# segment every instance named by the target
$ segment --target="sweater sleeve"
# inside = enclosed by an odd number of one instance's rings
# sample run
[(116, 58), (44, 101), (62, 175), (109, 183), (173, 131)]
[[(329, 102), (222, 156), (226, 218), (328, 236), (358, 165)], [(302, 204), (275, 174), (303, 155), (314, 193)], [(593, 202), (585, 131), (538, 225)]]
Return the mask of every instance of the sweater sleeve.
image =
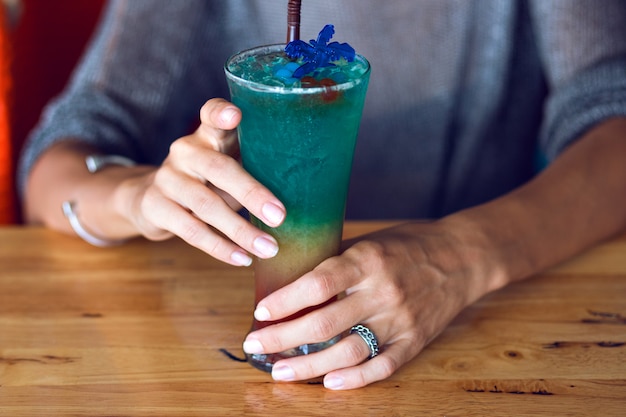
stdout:
[(532, 3), (532, 15), (539, 48), (545, 71), (549, 94), (546, 104), (540, 141), (543, 153), (550, 160), (554, 159), (562, 150), (596, 124), (611, 117), (626, 116), (626, 4), (621, 0), (604, 0), (600, 2), (592, 0), (559, 0), (549, 1), (537, 0)]
[[(62, 94), (47, 105), (38, 124), (31, 133), (23, 150), (18, 169), (18, 191), (23, 195), (28, 175), (37, 159), (45, 150), (59, 141), (71, 138), (96, 147), (103, 153), (124, 155), (140, 163), (159, 164), (167, 154), (170, 142), (188, 132), (197, 122), (199, 107), (210, 96), (219, 94), (220, 88), (214, 84), (224, 76), (216, 73), (220, 65), (205, 65), (197, 51), (198, 44), (208, 48), (201, 37), (211, 37), (212, 28), (205, 18), (211, 6), (201, 0), (189, 0), (183, 3), (167, 0), (112, 0), (105, 9), (100, 23), (85, 53)], [(214, 54), (215, 59), (224, 59), (220, 54)]]

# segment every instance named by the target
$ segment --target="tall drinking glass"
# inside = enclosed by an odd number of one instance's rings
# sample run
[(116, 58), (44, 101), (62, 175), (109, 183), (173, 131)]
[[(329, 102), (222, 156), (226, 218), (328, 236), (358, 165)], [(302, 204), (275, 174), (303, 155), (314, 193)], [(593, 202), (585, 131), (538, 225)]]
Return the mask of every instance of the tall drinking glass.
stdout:
[[(325, 259), (337, 254), (341, 240), (348, 186), (356, 140), (370, 74), (370, 66), (366, 59), (357, 55), (353, 63), (343, 63), (342, 68), (327, 68), (319, 80), (308, 77), (289, 85), (273, 76), (275, 63), (284, 59), (284, 45), (272, 45), (251, 49), (232, 56), (224, 66), (231, 94), (231, 101), (242, 110), (242, 120), (238, 128), (241, 155), (244, 168), (278, 197), (286, 207), (287, 215), (283, 225), (272, 229), (252, 216), (251, 222), (275, 237), (280, 247), (279, 253), (273, 259), (255, 259), (255, 304), (267, 295), (293, 281), (312, 269)], [(326, 342), (304, 345), (281, 353), (248, 355), (248, 361), (257, 368), (270, 372), (274, 363), (283, 358), (316, 352), (336, 342), (338, 336)], [(252, 331), (276, 323), (253, 320)]]

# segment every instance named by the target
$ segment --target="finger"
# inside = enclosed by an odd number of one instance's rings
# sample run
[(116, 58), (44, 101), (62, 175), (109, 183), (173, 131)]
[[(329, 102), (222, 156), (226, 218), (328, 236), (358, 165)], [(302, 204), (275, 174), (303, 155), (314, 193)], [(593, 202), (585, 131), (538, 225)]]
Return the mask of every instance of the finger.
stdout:
[(203, 166), (199, 173), (216, 187), (227, 192), (244, 206), (255, 216), (271, 227), (279, 226), (283, 221), (286, 214), (286, 210), (283, 204), (265, 187), (244, 170), (238, 162), (231, 158), (220, 154), (215, 153), (207, 156), (209, 160), (207, 165)]
[(415, 347), (408, 339), (400, 339), (391, 344), (386, 346), (383, 352), (377, 356), (359, 365), (346, 368), (327, 373), (324, 379), (324, 386), (329, 389), (336, 390), (345, 390), (359, 388), (387, 378), (397, 371), (400, 367), (417, 354)]
[(254, 313), (255, 318), (260, 321), (269, 321), (282, 319), (298, 312), (305, 308), (319, 305), (331, 299), (352, 286), (364, 274), (349, 257), (333, 257), (324, 261), (313, 270), (291, 283), (270, 294), (258, 303)]
[(178, 168), (187, 172), (194, 177), (204, 179), (216, 187), (228, 193), (251, 212), (255, 216), (271, 227), (275, 227), (281, 224), (285, 217), (286, 213), (284, 206), (270, 191), (257, 181), (240, 166), (238, 162), (229, 156), (218, 152), (199, 152), (197, 147), (191, 141), (179, 140), (170, 145), (170, 153)]
[(231, 103), (223, 99), (218, 98), (207, 101), (200, 111), (200, 119), (201, 123), (197, 131), (204, 140), (210, 145), (213, 150), (233, 156), (238, 155), (238, 145), (236, 129), (241, 120), (241, 111)]
[[(365, 302), (357, 294), (331, 303), (322, 308), (312, 311), (302, 317), (254, 331), (248, 334), (244, 342), (243, 348), (246, 353), (254, 354), (263, 353), (276, 353), (305, 344), (325, 342), (344, 332), (356, 323), (362, 322), (367, 309), (372, 308), (372, 305)], [(384, 333), (378, 337), (387, 337)]]
[(202, 107), (200, 111), (200, 119), (203, 124), (225, 130), (231, 130), (235, 129), (241, 120), (241, 111), (233, 104), (222, 98), (215, 98), (207, 101)]
[[(184, 187), (184, 191), (179, 191), (175, 198), (179, 198), (179, 204), (190, 209), (194, 213), (203, 221), (221, 232), (242, 248), (264, 259), (274, 257), (278, 252), (278, 242), (269, 234), (261, 232), (249, 222), (231, 209), (227, 202), (222, 199), (218, 194), (201, 184), (192, 182)], [(183, 184), (177, 185), (175, 180), (169, 184), (175, 188), (169, 192), (183, 189)]]
[(188, 212), (178, 204), (166, 198), (158, 198), (158, 202), (154, 197), (145, 199), (142, 203), (146, 219), (159, 228), (170, 232), (178, 236), (191, 245), (203, 251), (217, 259), (235, 266), (249, 266), (252, 260), (248, 254), (243, 251), (236, 245), (213, 230), (205, 223)]
[(309, 355), (300, 356), (276, 362), (272, 369), (272, 375), (273, 379), (281, 381), (290, 381), (311, 379), (328, 373), (339, 368), (350, 367), (360, 364), (369, 357), (370, 351), (368, 347), (358, 335), (352, 334), (333, 345), (320, 352)]
[(163, 182), (162, 191), (166, 196), (175, 201), (183, 207), (192, 211), (198, 218), (220, 231), (240, 247), (252, 253), (261, 258), (269, 258), (275, 256), (278, 251), (278, 243), (271, 235), (261, 232), (232, 209), (219, 195), (201, 183), (194, 181), (189, 181), (187, 177), (176, 172), (170, 172), (168, 180)]

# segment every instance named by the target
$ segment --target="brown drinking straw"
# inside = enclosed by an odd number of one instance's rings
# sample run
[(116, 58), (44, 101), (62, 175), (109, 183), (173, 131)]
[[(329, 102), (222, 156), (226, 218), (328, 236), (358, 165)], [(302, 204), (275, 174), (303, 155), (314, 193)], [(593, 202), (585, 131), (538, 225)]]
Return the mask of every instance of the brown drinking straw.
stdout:
[(289, 0), (288, 5), (288, 15), (287, 22), (288, 26), (287, 39), (287, 43), (296, 40), (300, 39), (300, 27), (301, 5), (301, 0)]

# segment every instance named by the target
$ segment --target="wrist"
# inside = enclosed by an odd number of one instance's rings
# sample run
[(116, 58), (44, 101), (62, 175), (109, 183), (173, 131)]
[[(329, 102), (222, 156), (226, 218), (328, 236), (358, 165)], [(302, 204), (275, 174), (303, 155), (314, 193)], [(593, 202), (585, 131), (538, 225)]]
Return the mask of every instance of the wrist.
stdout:
[[(522, 254), (517, 242), (502, 235), (504, 231), (491, 226), (489, 218), (474, 215), (472, 210), (458, 212), (439, 220), (439, 225), (449, 231), (455, 255), (466, 270), (466, 276), (473, 290), (470, 296), (472, 303), (483, 295), (501, 288), (523, 275), (521, 264)], [(517, 255), (521, 259), (514, 259)]]
[(110, 209), (116, 218), (117, 225), (116, 228), (118, 232), (131, 236), (137, 236), (142, 234), (140, 226), (135, 219), (137, 218), (136, 213), (145, 189), (146, 178), (154, 173), (154, 167), (148, 166), (138, 166), (131, 168), (126, 168), (124, 177), (118, 181), (111, 195), (110, 204)]
[(80, 212), (80, 218), (85, 228), (104, 240), (119, 241), (135, 237), (140, 234), (132, 221), (129, 213), (126, 208), (127, 202), (132, 196), (132, 191), (127, 184), (146, 172), (151, 167), (143, 166), (125, 166), (116, 164), (109, 166), (105, 170), (93, 172), (81, 183), (76, 192), (76, 204)]
[(78, 236), (88, 243), (95, 246), (102, 247), (116, 246), (125, 242), (125, 240), (114, 240), (98, 236), (85, 227), (79, 218), (76, 206), (76, 202), (72, 200), (65, 200), (62, 205), (62, 210), (72, 229), (76, 234)]

